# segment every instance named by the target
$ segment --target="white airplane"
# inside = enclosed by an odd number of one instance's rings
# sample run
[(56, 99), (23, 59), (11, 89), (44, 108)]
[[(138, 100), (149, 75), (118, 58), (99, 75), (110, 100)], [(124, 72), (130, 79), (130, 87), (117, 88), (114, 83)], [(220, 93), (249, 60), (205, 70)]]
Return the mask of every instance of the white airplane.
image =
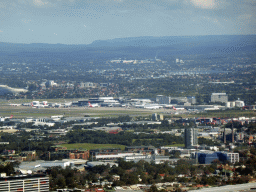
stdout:
[(54, 106), (56, 108), (61, 108), (63, 105), (59, 103), (55, 103)]
[(11, 106), (16, 106), (14, 107), (18, 106), (21, 106), (21, 104), (8, 104)]
[(35, 108), (41, 108), (48, 107), (48, 102), (46, 101), (41, 102), (37, 101), (33, 101), (32, 103), (31, 101), (31, 106)]
[(185, 110), (185, 108), (176, 108), (173, 106), (172, 108), (175, 110)]
[(96, 107), (100, 107), (99, 106), (97, 103), (93, 104), (92, 104), (89, 102), (88, 101), (88, 106), (92, 108)]
[(63, 104), (64, 108), (66, 108), (71, 107), (72, 103), (73, 102), (67, 102), (69, 103), (65, 103)]
[(31, 106), (31, 103), (23, 103), (22, 106)]
[(14, 116), (12, 115), (9, 117), (0, 117), (0, 121), (5, 121), (5, 119), (10, 119)]
[(140, 108), (145, 108), (145, 105), (136, 105), (133, 107)]
[(144, 108), (147, 109), (153, 109), (151, 110), (155, 109), (159, 109), (163, 107), (164, 106), (156, 105), (145, 105)]

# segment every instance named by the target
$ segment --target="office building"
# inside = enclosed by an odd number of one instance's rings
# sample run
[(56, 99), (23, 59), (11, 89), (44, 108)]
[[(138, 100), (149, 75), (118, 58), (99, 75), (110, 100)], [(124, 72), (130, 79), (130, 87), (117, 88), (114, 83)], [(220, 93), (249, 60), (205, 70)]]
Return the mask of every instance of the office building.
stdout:
[(156, 113), (152, 114), (152, 121), (160, 121), (164, 120), (164, 118), (163, 114), (159, 114)]
[(197, 154), (198, 162), (198, 163), (203, 164), (211, 164), (213, 161), (218, 160), (224, 163), (227, 161), (234, 164), (234, 163), (239, 162), (239, 153), (235, 153), (219, 152), (210, 153), (208, 152), (200, 152)]
[(225, 94), (227, 93), (212, 93), (211, 98), (211, 102), (218, 102), (227, 103), (228, 101), (228, 95)]
[(187, 101), (192, 104), (196, 104), (196, 100), (195, 96), (189, 96), (191, 97), (187, 97)]
[(198, 137), (198, 132), (196, 128), (188, 128), (186, 129), (185, 130), (184, 136), (185, 138), (185, 147), (188, 148), (192, 148), (193, 146), (197, 146), (198, 144), (198, 140), (197, 135)]
[(156, 98), (156, 102), (159, 104), (170, 104), (171, 100), (171, 98), (167, 96), (159, 95), (157, 95)]
[(228, 160), (232, 163), (236, 163), (239, 162), (239, 153), (227, 153)]
[(197, 154), (198, 158), (198, 163), (201, 164), (211, 164), (214, 160), (218, 160), (219, 158), (217, 153), (199, 153)]

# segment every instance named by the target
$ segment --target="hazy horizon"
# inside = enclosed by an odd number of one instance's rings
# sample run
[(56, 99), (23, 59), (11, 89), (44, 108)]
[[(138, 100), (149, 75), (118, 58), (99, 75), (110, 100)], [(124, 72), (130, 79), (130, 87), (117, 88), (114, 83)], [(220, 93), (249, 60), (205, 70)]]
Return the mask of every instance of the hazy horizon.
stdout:
[(153, 37), (180, 36), (197, 36), (220, 35), (256, 35), (256, 1), (252, 0), (162, 0), (99, 0), (95, 1), (91, 0), (84, 1), (80, 0), (14, 0), (12, 1), (0, 1), (0, 42), (29, 44), (34, 43), (61, 44), (89, 44), (97, 40), (110, 40), (119, 38), (138, 37), (142, 37), (146, 36)]
[(124, 37), (108, 39), (100, 40), (102, 39), (96, 40), (93, 41), (93, 42), (86, 44), (75, 44), (59, 43), (44, 43), (40, 42), (24, 43), (7, 42), (2, 41), (2, 43), (0, 40), (0, 43), (13, 44), (20, 44), (25, 45), (36, 44), (40, 44), (57, 45), (89, 45), (95, 42), (100, 41), (110, 41), (119, 39), (123, 39), (142, 38), (148, 37), (149, 38), (161, 38), (176, 37), (180, 38), (185, 37), (195, 37), (218, 36), (256, 36), (256, 34), (236, 35), (238, 34), (227, 35), (229, 34), (225, 34), (221, 35), (195, 35), (179, 36), (140, 36), (128, 37)]

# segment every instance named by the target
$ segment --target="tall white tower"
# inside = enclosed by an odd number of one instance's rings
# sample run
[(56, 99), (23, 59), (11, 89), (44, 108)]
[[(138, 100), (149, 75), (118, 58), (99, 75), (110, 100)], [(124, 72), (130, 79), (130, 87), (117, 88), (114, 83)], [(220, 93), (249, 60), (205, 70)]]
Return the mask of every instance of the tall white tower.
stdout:
[(185, 148), (190, 148), (194, 146), (197, 146), (198, 144), (198, 137), (197, 139), (198, 132), (196, 128), (189, 128), (185, 129), (185, 134), (184, 132), (185, 140)]

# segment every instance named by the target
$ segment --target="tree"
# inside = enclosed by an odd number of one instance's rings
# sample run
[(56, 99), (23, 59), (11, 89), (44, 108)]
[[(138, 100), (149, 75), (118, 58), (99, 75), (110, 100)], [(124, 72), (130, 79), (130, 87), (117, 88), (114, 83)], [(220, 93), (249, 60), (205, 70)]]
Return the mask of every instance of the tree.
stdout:
[(65, 188), (66, 186), (66, 181), (64, 176), (60, 174), (58, 174), (56, 178), (55, 180), (54, 178), (56, 185), (60, 188)]
[(152, 184), (149, 190), (151, 192), (158, 192), (158, 191), (157, 187), (153, 184), (153, 186)]

